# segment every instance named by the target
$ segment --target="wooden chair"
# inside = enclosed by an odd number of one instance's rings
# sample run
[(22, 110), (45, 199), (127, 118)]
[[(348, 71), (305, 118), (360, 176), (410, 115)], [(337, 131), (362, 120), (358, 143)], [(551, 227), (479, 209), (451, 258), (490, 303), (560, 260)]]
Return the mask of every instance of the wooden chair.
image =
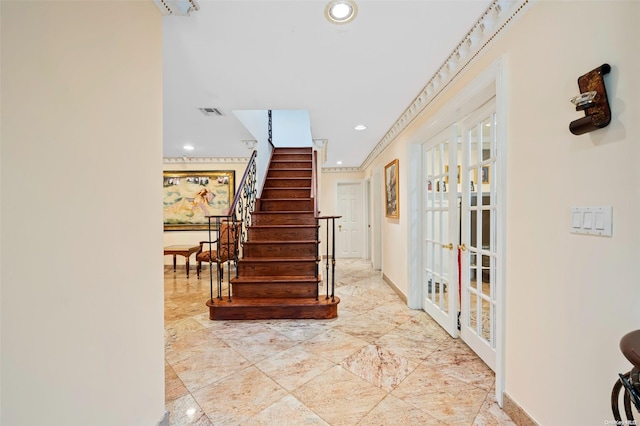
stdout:
[(235, 222), (223, 221), (220, 225), (220, 229), (218, 233), (218, 239), (212, 241), (210, 246), (208, 241), (199, 241), (200, 248), (196, 253), (197, 269), (197, 277), (200, 278), (201, 266), (202, 262), (211, 262), (217, 264), (218, 276), (222, 278), (223, 270), (223, 264), (229, 260), (235, 259), (238, 248), (238, 243), (241, 226), (241, 222)]

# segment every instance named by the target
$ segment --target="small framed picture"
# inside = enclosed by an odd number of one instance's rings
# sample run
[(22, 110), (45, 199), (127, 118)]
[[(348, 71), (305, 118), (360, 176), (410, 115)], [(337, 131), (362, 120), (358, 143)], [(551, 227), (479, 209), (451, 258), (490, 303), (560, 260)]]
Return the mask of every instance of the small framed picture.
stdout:
[[(444, 179), (445, 183), (449, 184), (449, 178), (448, 174), (449, 170), (449, 166), (447, 165), (445, 165), (445, 175)], [(460, 170), (461, 172), (460, 165), (458, 165), (457, 168), (457, 181), (458, 185), (460, 183), (461, 175)]]
[(481, 175), (479, 179), (476, 173), (478, 173), (476, 168), (475, 172), (475, 181), (481, 184), (489, 184), (490, 182), (490, 166), (482, 166), (480, 170), (481, 170)]
[(385, 208), (386, 217), (393, 218), (399, 218), (399, 182), (398, 159), (395, 159), (385, 166), (385, 202), (386, 210)]

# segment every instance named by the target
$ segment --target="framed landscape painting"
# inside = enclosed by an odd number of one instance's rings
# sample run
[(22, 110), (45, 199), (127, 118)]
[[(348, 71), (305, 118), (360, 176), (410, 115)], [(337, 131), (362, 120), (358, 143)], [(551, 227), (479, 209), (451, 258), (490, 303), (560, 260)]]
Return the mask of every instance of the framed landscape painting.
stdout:
[(393, 218), (399, 218), (399, 196), (398, 189), (399, 191), (398, 168), (398, 159), (395, 159), (385, 166), (385, 209), (386, 217)]
[(206, 216), (213, 215), (226, 215), (235, 195), (235, 171), (164, 171), (163, 176), (163, 206), (164, 230), (206, 230), (208, 226), (208, 220)]

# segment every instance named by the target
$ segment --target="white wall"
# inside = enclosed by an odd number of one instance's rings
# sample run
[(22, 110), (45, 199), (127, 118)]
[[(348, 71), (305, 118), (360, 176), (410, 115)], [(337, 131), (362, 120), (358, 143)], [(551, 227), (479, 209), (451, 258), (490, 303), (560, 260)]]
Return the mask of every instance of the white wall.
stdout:
[(262, 110), (238, 110), (233, 113), (251, 133), (257, 139), (257, 146), (255, 149), (258, 151), (256, 161), (257, 169), (256, 167), (258, 194), (260, 195), (271, 157), (272, 147), (268, 141), (268, 111)]
[[(640, 146), (640, 109), (638, 76), (640, 71), (637, 43), (639, 36), (640, 2), (613, 2), (541, 2), (535, 5), (509, 36), (507, 63), (509, 92), (507, 101), (508, 181), (506, 391), (542, 424), (600, 424), (612, 418), (609, 397), (617, 373), (631, 368), (620, 353), (618, 343), (624, 333), (639, 328), (640, 314), (636, 304), (640, 297), (638, 256), (640, 252), (640, 200), (638, 196)], [(606, 129), (575, 137), (568, 130), (569, 123), (584, 115), (575, 111), (568, 98), (578, 94), (577, 77), (606, 62), (614, 68), (605, 79), (613, 114), (613, 121)], [(569, 208), (583, 205), (594, 206), (613, 205), (613, 238), (601, 238), (569, 234)], [(574, 31), (576, 18), (590, 26), (588, 31)]]
[[(406, 277), (406, 253), (392, 242), (411, 231), (406, 228), (405, 185), (407, 154), (400, 146), (448, 101), (499, 57), (503, 59), (507, 92), (507, 184), (505, 389), (507, 394), (541, 425), (574, 424), (602, 424), (611, 419), (610, 392), (618, 373), (631, 369), (617, 346), (623, 333), (639, 328), (640, 272), (640, 199), (639, 195), (640, 121), (639, 81), (640, 67), (636, 41), (640, 38), (640, 2), (630, 1), (603, 2), (537, 1), (501, 35), (447, 92), (365, 171), (366, 175), (396, 157), (400, 159), (400, 221), (387, 220), (384, 229), (384, 271), (400, 289)], [(567, 130), (570, 122), (582, 116), (567, 99), (578, 94), (577, 77), (606, 62), (613, 68), (605, 78), (613, 113), (612, 123), (605, 129), (576, 137)], [(603, 238), (569, 234), (570, 207), (613, 205), (613, 238)], [(582, 31), (575, 22), (589, 23)]]
[[(365, 171), (365, 177), (373, 177), (375, 169), (380, 173), (380, 184), (378, 198), (382, 201), (381, 226), (381, 271), (406, 297), (408, 293), (407, 236), (409, 231), (407, 225), (407, 200), (409, 195), (407, 189), (408, 169), (408, 160), (407, 147), (404, 141), (407, 135), (400, 135), (399, 139), (383, 151)], [(398, 159), (399, 218), (392, 218), (386, 217), (386, 212), (384, 208), (385, 196), (385, 166), (395, 159)]]
[(312, 147), (311, 125), (308, 110), (272, 110), (272, 118), (273, 142), (275, 147)]
[(161, 185), (162, 163), (162, 95), (161, 16), (151, 1), (93, 2), (1, 2), (2, 97), (1, 218), (1, 301), (0, 314), (2, 354), (1, 366), (2, 414), (2, 425), (155, 425), (164, 413), (163, 305)]

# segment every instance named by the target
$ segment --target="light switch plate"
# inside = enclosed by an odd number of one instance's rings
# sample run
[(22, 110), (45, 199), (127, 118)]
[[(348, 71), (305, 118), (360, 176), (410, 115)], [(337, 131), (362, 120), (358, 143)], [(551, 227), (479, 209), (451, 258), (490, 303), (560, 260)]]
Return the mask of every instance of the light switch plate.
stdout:
[(570, 218), (570, 232), (576, 234), (603, 236), (612, 237), (612, 206), (601, 206), (597, 207), (572, 207)]

